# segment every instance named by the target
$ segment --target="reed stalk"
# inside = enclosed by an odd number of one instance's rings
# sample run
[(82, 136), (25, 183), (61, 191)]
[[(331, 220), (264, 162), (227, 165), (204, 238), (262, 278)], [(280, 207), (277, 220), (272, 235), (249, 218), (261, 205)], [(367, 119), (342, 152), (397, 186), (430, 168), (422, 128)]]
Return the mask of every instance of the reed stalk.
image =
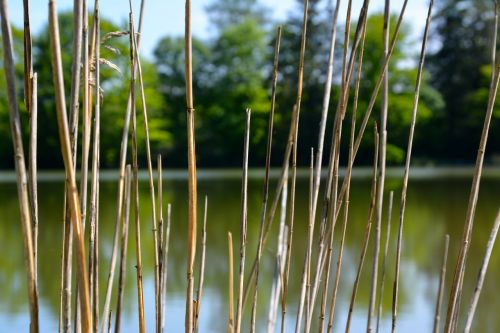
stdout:
[(99, 201), (100, 183), (99, 179), (100, 159), (100, 70), (100, 16), (99, 1), (95, 1), (94, 15), (95, 45), (94, 48), (95, 68), (94, 73), (95, 97), (94, 120), (94, 127), (92, 161), (91, 195), (90, 208), (90, 214), (89, 225), (90, 229), (89, 244), (89, 268), (90, 290), (90, 297), (92, 316), (93, 332), (97, 332), (98, 328), (99, 295), (98, 276), (98, 250), (99, 210)]
[(85, 255), (84, 239), (81, 221), (81, 213), (79, 197), (77, 189), (75, 172), (71, 158), (71, 149), (64, 91), (63, 73), (60, 47), (59, 28), (55, 0), (49, 0), (49, 24), (52, 58), (53, 76), (55, 91), (57, 118), (62, 152), (66, 173), (66, 177), (69, 184), (69, 193), (68, 198), (70, 202), (71, 219), (73, 228), (73, 235), (76, 242), (77, 256), (77, 271), (80, 300), (80, 305), (82, 313), (80, 319), (83, 332), (87, 333), (91, 331), (91, 320), (88, 279)]
[(203, 223), (201, 231), (201, 255), (199, 264), (199, 268), (198, 283), (196, 295), (196, 305), (194, 309), (194, 332), (198, 332), (199, 314), (201, 307), (202, 294), (203, 290), (204, 275), (205, 271), (206, 251), (206, 225), (207, 217), (208, 199), (205, 195), (205, 199), (204, 214)]
[(498, 24), (498, 12), (497, 4), (495, 1), (495, 21), (492, 47), (491, 54), (491, 64), (492, 72), (488, 99), (488, 103), (475, 164), (474, 174), (472, 182), (461, 245), (458, 258), (455, 269), (448, 305), (447, 315), (444, 332), (449, 333), (453, 332), (453, 324), (457, 321), (458, 311), (460, 304), (460, 299), (468, 254), (470, 246), (471, 236), (474, 223), (475, 214), (479, 192), (485, 153), (488, 139), (490, 126), (500, 78), (500, 63), (496, 59), (497, 36)]
[(197, 219), (196, 215), (197, 199), (196, 157), (195, 142), (195, 113), (193, 96), (192, 77), (192, 48), (191, 25), (191, 0), (186, 0), (185, 5), (185, 68), (187, 120), (188, 172), (188, 240), (187, 244), (188, 248), (187, 273), (187, 288), (186, 305), (185, 328), (185, 333), (192, 333), (193, 329), (193, 316), (194, 312), (193, 295), (194, 285), (193, 276), (193, 272), (196, 250), (196, 241)]
[(232, 235), (229, 231), (227, 235), (228, 237), (228, 268), (229, 274), (228, 279), (229, 277), (228, 286), (228, 333), (234, 333), (234, 297), (233, 292), (234, 288), (233, 283), (233, 252)]
[(386, 230), (384, 250), (383, 259), (381, 269), (380, 289), (378, 302), (377, 309), (377, 314), (376, 333), (380, 332), (379, 331), (380, 323), (380, 319), (382, 315), (382, 302), (384, 293), (385, 283), (386, 270), (387, 266), (387, 261), (389, 245), (390, 238), (391, 224), (392, 216), (393, 200), (394, 192), (390, 191), (389, 197), (389, 201), (387, 221)]
[[(301, 38), (299, 62), (298, 76), (297, 89), (297, 93), (295, 105), (295, 114), (293, 124), (293, 134), (291, 144), (293, 145), (292, 162), (292, 176), (290, 196), (290, 217), (289, 215), (290, 230), (293, 230), (293, 222), (294, 218), (296, 171), (297, 151), (298, 133), (300, 114), (302, 95), (304, 70), (305, 52), (307, 31), (308, 13), (308, 0), (303, 0), (303, 17)], [(261, 217), (261, 223), (259, 233), (259, 242), (257, 254), (257, 266), (255, 282), (254, 298), (254, 302), (252, 310), (252, 318), (251, 333), (255, 332), (255, 326), (256, 304), (258, 284), (259, 267), (261, 254), (264, 241), (264, 226), (265, 212), (263, 208), (263, 213)], [(288, 156), (285, 160), (286, 165), (288, 165)], [(291, 250), (291, 241), (290, 246), (287, 250)], [(267, 192), (265, 198), (267, 201)], [(270, 168), (267, 166), (266, 170)]]
[[(141, 241), (141, 233), (139, 213), (139, 197), (138, 174), (137, 147), (137, 117), (135, 95), (135, 76), (131, 74), (130, 83), (132, 114), (132, 148), (133, 170), (134, 205), (136, 240), (136, 264), (137, 282), (138, 304), (139, 330), (140, 333), (145, 333), (144, 297), (143, 287), (142, 264)], [(131, 11), (129, 15), (129, 20), (130, 54), (131, 73), (134, 73), (135, 63), (135, 43), (133, 15)]]
[[(346, 326), (345, 331), (346, 333), (350, 332), (350, 328), (352, 317), (354, 305), (356, 299), (359, 283), (368, 246), (370, 236), (370, 232), (372, 227), (374, 215), (376, 207), (376, 202), (378, 186), (378, 182), (377, 167), (379, 156), (378, 157), (374, 155), (374, 160), (372, 184), (370, 200), (370, 204), (368, 218), (362, 245), (362, 249), (355, 279), (348, 312), (348, 316), (346, 322)], [(378, 149), (380, 142), (375, 146), (375, 152), (378, 156)], [(351, 149), (354, 142), (354, 135), (351, 135)], [(351, 131), (354, 133), (354, 123)]]
[[(374, 255), (373, 259), (369, 302), (367, 324), (367, 333), (373, 332), (373, 316), (375, 312), (375, 304), (377, 296), (377, 292), (379, 265), (379, 260), (381, 233), (382, 216), (385, 181), (386, 166), (387, 144), (387, 123), (389, 95), (389, 74), (387, 66), (383, 74), (384, 77), (382, 85), (380, 124), (380, 138), (379, 177), (377, 193), (376, 218), (376, 225), (374, 247)], [(387, 57), (389, 49), (390, 10), (390, 0), (385, 0), (383, 30), (383, 58)]]
[(267, 333), (274, 333), (275, 329), (279, 302), (281, 293), (281, 300), (283, 300), (283, 291), (284, 271), (286, 255), (286, 243), (288, 231), (286, 224), (288, 189), (288, 185), (285, 181), (281, 198), (280, 219), (279, 230), (277, 242), (277, 247), (275, 264), (273, 278), (268, 316), (268, 324)]
[[(125, 287), (127, 254), (128, 242), (128, 235), (130, 215), (130, 208), (131, 186), (132, 177), (131, 172), (131, 166), (127, 164), (125, 177), (124, 200), (124, 212), (121, 229), (121, 236), (120, 259), (119, 273), (118, 282), (117, 303), (115, 317), (115, 333), (119, 333), (121, 326), (121, 315), (123, 304), (123, 298)], [(103, 317), (103, 323), (105, 322)]]
[(157, 185), (158, 183), (157, 192), (157, 211), (158, 230), (156, 234), (158, 243), (157, 245), (158, 259), (158, 290), (155, 296), (158, 305), (156, 309), (157, 313), (156, 315), (158, 319), (156, 323), (156, 328), (157, 332), (162, 332), (162, 324), (163, 320), (162, 317), (163, 313), (162, 306), (163, 308), (162, 297), (162, 283), (163, 275), (162, 277), (163, 267), (163, 236), (164, 238), (163, 229), (163, 187), (162, 180), (163, 182), (162, 169), (162, 159), (161, 154), (157, 154)]
[(467, 314), (464, 332), (469, 333), (471, 330), (472, 324), (481, 292), (484, 282), (492, 251), (495, 244), (496, 239), (500, 225), (500, 211), (499, 211), (496, 218), (490, 234), (486, 248), (485, 254), (482, 261), (481, 267), (479, 271), (476, 284)]
[[(247, 291), (251, 281), (255, 270), (255, 278), (251, 316), (251, 323), (250, 332), (255, 332), (256, 321), (257, 299), (258, 292), (260, 261), (265, 240), (264, 240), (266, 232), (264, 229), (269, 195), (269, 181), (270, 165), (272, 149), (272, 143), (274, 119), (275, 105), (276, 90), (278, 75), (279, 51), (281, 40), (281, 27), (278, 27), (275, 48), (272, 85), (271, 108), (268, 124), (268, 133), (266, 155), (265, 178), (263, 188), (262, 205), (260, 219), (259, 236), (256, 256), (253, 268), (247, 285)], [(278, 194), (277, 194), (273, 203), (271, 215), (274, 216), (277, 205)], [(281, 188), (278, 192), (282, 191), (282, 184)]]
[[(242, 311), (243, 296), (245, 263), (246, 255), (247, 233), (247, 218), (248, 212), (247, 208), (248, 194), (248, 158), (249, 152), (250, 130), (251, 109), (246, 109), (246, 115), (243, 160), (243, 170), (241, 190), (241, 201), (240, 224), (240, 249), (239, 268), (238, 289), (236, 313), (235, 326), (235, 333), (240, 333), (241, 329)], [(275, 74), (276, 72), (276, 56), (275, 58)]]
[(170, 234), (171, 212), (171, 206), (169, 203), (167, 206), (167, 222), (165, 234), (165, 244), (163, 248), (164, 252), (163, 253), (164, 263), (163, 261), (162, 282), (162, 333), (165, 329), (165, 322), (166, 304), (165, 306), (166, 300), (166, 288), (167, 284), (168, 262), (168, 258), (169, 246)]
[(24, 36), (23, 34), (24, 60), (23, 64), (24, 66), (24, 100), (26, 108), (30, 114), (31, 113), (32, 103), (32, 99), (31, 99), (33, 95), (32, 91), (33, 87), (32, 83), (33, 73), (32, 42), (31, 28), (30, 17), (30, 4), (29, 0), (23, 0), (23, 28)]
[(38, 270), (38, 199), (37, 176), (37, 145), (38, 123), (37, 92), (37, 73), (33, 73), (30, 84), (31, 88), (30, 109), (29, 128), (30, 126), (29, 137), (29, 170), (28, 168), (29, 176), (29, 192), (30, 210), (32, 221), (33, 245), (34, 273), (35, 273), (35, 283), (38, 284), (37, 280)]
[(394, 333), (396, 329), (396, 321), (398, 300), (399, 278), (401, 254), (401, 246), (403, 234), (404, 216), (406, 204), (406, 199), (412, 152), (414, 134), (418, 109), (418, 105), (420, 94), (420, 90), (425, 59), (427, 41), (428, 37), (434, 0), (430, 0), (426, 21), (422, 43), (418, 67), (412, 112), (412, 118), (409, 131), (409, 135), (404, 172), (402, 189), (401, 194), (399, 221), (399, 228), (398, 235), (395, 277), (393, 292), (392, 327), (392, 332)]
[[(128, 142), (132, 106), (131, 99), (131, 92), (129, 91), (128, 99), (125, 114), (124, 124), (120, 148), (120, 158), (118, 184), (117, 201), (115, 227), (113, 239), (113, 250), (111, 255), (110, 266), (107, 283), (105, 300), (103, 309), (101, 330), (103, 333), (107, 326), (107, 322), (109, 315), (114, 278), (114, 277), (118, 248), (119, 230), (118, 226), (120, 225), (123, 215), (124, 185), (125, 187), (125, 173)], [(138, 29), (138, 34), (136, 38), (136, 47), (139, 51), (140, 47), (145, 0), (141, 0)], [(137, 60), (133, 67), (132, 74), (135, 78), (137, 70)]]
[(39, 331), (38, 297), (35, 266), (32, 223), (27, 185), (27, 176), (22, 139), (21, 125), (18, 104), (16, 94), (16, 87), (14, 69), (12, 35), (9, 18), (7, 4), (7, 0), (1, 0), (0, 5), (1, 29), (2, 33), (4, 67), (7, 89), (8, 104), (10, 119), (10, 125), (13, 143), (18, 197), (23, 238), (24, 256), (24, 260), (27, 276), (27, 282), (30, 316), (30, 332), (35, 333)]
[(433, 333), (438, 333), (439, 331), (441, 315), (440, 316), (442, 304), (444, 291), (447, 261), (449, 245), (449, 235), (445, 235), (445, 242), (443, 258), (441, 267), (441, 271), (438, 288), (437, 298), (435, 312), (434, 320)]

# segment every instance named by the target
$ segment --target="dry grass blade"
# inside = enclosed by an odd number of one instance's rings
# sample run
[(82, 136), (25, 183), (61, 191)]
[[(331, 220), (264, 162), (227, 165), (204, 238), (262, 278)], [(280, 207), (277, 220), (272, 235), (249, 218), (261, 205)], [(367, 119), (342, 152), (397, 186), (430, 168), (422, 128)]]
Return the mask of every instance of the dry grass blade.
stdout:
[(471, 330), (472, 324), (481, 292), (484, 283), (485, 277), (492, 252), (500, 226), (500, 211), (499, 211), (491, 231), (489, 239), (487, 244), (485, 253), (477, 279), (476, 285), (474, 291), (469, 308), (467, 315), (465, 327), (464, 332), (469, 333)]
[(10, 119), (10, 125), (13, 141), (18, 197), (23, 235), (24, 257), (27, 275), (27, 280), (30, 315), (30, 332), (38, 332), (39, 328), (38, 311), (38, 302), (35, 265), (33, 253), (34, 249), (29, 200), (27, 188), (27, 177), (22, 138), (20, 117), (16, 94), (15, 76), (14, 72), (13, 53), (12, 35), (8, 13), (6, 0), (0, 1), (0, 12), (4, 59), (4, 65), (7, 88), (8, 104)]
[(167, 206), (167, 222), (165, 234), (165, 244), (163, 248), (164, 249), (163, 256), (164, 262), (163, 260), (162, 283), (162, 333), (165, 327), (166, 299), (167, 274), (168, 272), (168, 258), (169, 246), (170, 234), (171, 212), (171, 206), (169, 203)]
[(449, 235), (446, 235), (445, 240), (444, 252), (443, 257), (439, 282), (437, 297), (435, 312), (434, 320), (433, 333), (439, 333), (440, 322), (441, 314), (440, 316), (441, 310), (443, 297), (445, 280), (448, 254), (449, 244)]

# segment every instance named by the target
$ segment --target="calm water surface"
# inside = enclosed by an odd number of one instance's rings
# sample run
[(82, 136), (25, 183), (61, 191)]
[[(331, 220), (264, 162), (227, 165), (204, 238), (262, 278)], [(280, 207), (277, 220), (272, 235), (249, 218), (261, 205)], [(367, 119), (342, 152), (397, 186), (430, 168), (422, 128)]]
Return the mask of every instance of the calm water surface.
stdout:
[[(442, 171), (411, 179), (408, 195), (402, 262), (400, 300), (398, 323), (399, 332), (429, 332), (432, 327), (435, 299), (445, 234), (450, 234), (450, 264), (454, 265), (463, 226), (471, 180), (470, 176)], [(239, 247), (240, 181), (238, 172), (229, 172), (200, 173), (199, 188), (200, 204), (204, 195), (208, 195), (207, 261), (200, 322), (201, 332), (222, 332), (226, 330), (227, 306), (227, 230), (232, 232), (236, 255)], [(29, 320), (19, 213), (15, 183), (7, 181), (3, 175), (0, 187), (0, 332), (27, 332)], [(39, 185), (40, 228), (39, 233), (39, 282), (42, 332), (57, 332), (59, 308), (60, 266), (62, 238), (63, 184), (61, 178), (48, 176)], [(185, 300), (187, 181), (167, 172), (164, 182), (164, 204), (172, 203), (172, 223), (167, 292), (166, 326), (170, 332), (183, 332)], [(349, 221), (334, 331), (344, 332), (345, 320), (368, 213), (370, 185), (370, 178), (360, 176), (353, 180)], [(493, 220), (500, 206), (500, 176), (488, 176), (482, 183), (463, 297), (465, 301), (462, 310), (467, 307)], [(308, 181), (303, 177), (298, 181), (296, 219), (287, 322), (288, 331), (292, 331), (298, 299), (301, 269), (305, 249), (307, 217)], [(500, 285), (500, 249), (498, 245), (493, 254), (476, 316), (475, 332), (500, 332)], [(147, 181), (140, 183), (142, 240), (147, 328), (151, 333), (154, 328), (153, 252), (151, 210)], [(101, 185), (100, 226), (100, 280), (102, 305), (110, 254), (115, 215), (116, 180), (103, 180)], [(264, 254), (258, 313), (259, 332), (265, 331), (278, 224), (275, 223)], [(130, 232), (123, 323), (123, 332), (137, 332), (137, 307), (135, 281), (133, 227)], [(249, 180), (248, 259), (253, 259), (257, 243), (262, 186), (262, 178), (257, 176)], [(366, 260), (354, 312), (352, 333), (365, 330), (371, 259)], [(388, 276), (383, 302), (382, 333), (390, 329), (391, 288), (394, 271), (395, 237), (391, 237)], [(396, 175), (387, 179), (386, 189), (394, 191), (395, 200), (392, 235), (396, 235), (397, 216), (402, 179)], [(452, 266), (449, 266), (447, 286), (451, 283)], [(246, 313), (244, 325), (248, 326), (250, 313)], [(335, 258), (338, 247), (338, 240), (335, 245)], [(385, 235), (385, 217), (382, 235)], [(238, 268), (235, 254), (235, 270)]]

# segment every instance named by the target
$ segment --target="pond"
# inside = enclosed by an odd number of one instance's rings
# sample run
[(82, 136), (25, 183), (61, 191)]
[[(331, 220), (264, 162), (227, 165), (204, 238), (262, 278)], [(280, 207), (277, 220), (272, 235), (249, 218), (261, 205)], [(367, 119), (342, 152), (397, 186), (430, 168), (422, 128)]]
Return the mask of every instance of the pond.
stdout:
[[(468, 169), (435, 170), (415, 169), (409, 186), (402, 255), (401, 280), (398, 315), (398, 332), (429, 332), (432, 328), (445, 233), (450, 235), (450, 257), (446, 281), (445, 306), (465, 219), (472, 171)], [(205, 281), (200, 317), (200, 332), (221, 332), (226, 330), (228, 289), (227, 248), (227, 232), (232, 231), (235, 256), (235, 277), (238, 267), (241, 174), (239, 170), (199, 171), (199, 217), (202, 213), (203, 196), (208, 195), (207, 250)], [(27, 332), (29, 323), (26, 283), (16, 186), (10, 174), (1, 174), (0, 180), (0, 331)], [(39, 282), (41, 332), (54, 332), (58, 330), (63, 204), (63, 181), (60, 173), (40, 174), (39, 191)], [(165, 212), (167, 203), (172, 204), (172, 220), (167, 289), (166, 328), (171, 332), (183, 332), (184, 323), (187, 222), (187, 181), (183, 171), (165, 172), (163, 184)], [(370, 186), (370, 169), (355, 173), (351, 188), (351, 202), (344, 256), (344, 264), (340, 282), (334, 331), (343, 332), (368, 214)], [(499, 170), (492, 169), (486, 172), (482, 182), (465, 281), (461, 311), (466, 311), (493, 221), (500, 206), (500, 181)], [(307, 171), (303, 170), (297, 184), (296, 217), (288, 299), (287, 332), (294, 326), (306, 240), (308, 189)], [(500, 296), (500, 244), (494, 250), (476, 315), (474, 332), (500, 332)], [(102, 173), (100, 213), (100, 293), (102, 306), (108, 268), (115, 217), (116, 177), (112, 172)], [(152, 223), (148, 183), (143, 179), (140, 184), (140, 197), (144, 278), (147, 331), (154, 331), (154, 299)], [(387, 192), (394, 191), (394, 204), (385, 293), (384, 292), (381, 331), (388, 332), (391, 324), (391, 297), (394, 272), (396, 234), (401, 186), (401, 170), (390, 170), (386, 183)], [(263, 181), (262, 172), (251, 172), (248, 199), (248, 235), (247, 270), (256, 253)], [(278, 226), (276, 220), (263, 257), (263, 267), (259, 292), (258, 332), (265, 331), (272, 278)], [(122, 332), (137, 332), (138, 322), (135, 280), (134, 233), (130, 228), (125, 297), (125, 307), (122, 324)], [(360, 284), (351, 331), (358, 332), (365, 330), (368, 304), (373, 242), (371, 240)], [(244, 319), (244, 331), (249, 325), (250, 306), (247, 306)], [(273, 194), (276, 177), (272, 177), (271, 198)], [(338, 239), (334, 246), (334, 259), (338, 252)], [(382, 234), (384, 240), (386, 219), (384, 215)], [(387, 198), (383, 209), (386, 216)]]

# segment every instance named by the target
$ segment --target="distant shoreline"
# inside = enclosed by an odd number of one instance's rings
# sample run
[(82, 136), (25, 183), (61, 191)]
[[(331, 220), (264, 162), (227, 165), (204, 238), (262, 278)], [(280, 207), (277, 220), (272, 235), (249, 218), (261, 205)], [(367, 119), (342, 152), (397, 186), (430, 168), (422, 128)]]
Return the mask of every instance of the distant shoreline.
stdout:
[[(440, 179), (463, 178), (472, 177), (475, 166), (468, 166), (415, 166), (410, 169), (410, 179)], [(242, 174), (241, 170), (237, 168), (232, 168), (224, 169), (220, 168), (214, 169), (208, 169), (200, 168), (197, 172), (198, 180), (223, 179), (240, 179)], [(38, 182), (46, 182), (63, 181), (65, 176), (63, 170), (46, 170), (38, 172)], [(166, 180), (187, 180), (187, 170), (181, 169), (165, 169), (162, 177)], [(372, 168), (367, 166), (362, 166), (353, 168), (352, 178), (357, 179), (371, 178), (372, 174)], [(484, 166), (483, 171), (482, 178), (487, 178), (500, 179), (500, 166)], [(100, 177), (101, 181), (116, 181), (118, 178), (118, 171), (113, 169), (100, 171)], [(389, 167), (386, 172), (386, 178), (399, 178), (403, 176), (404, 167)], [(6, 183), (15, 182), (15, 171), (2, 171), (0, 173), (0, 183)], [(264, 168), (251, 168), (248, 175), (250, 179), (258, 179), (264, 177)], [(306, 168), (299, 168), (297, 172), (297, 176), (303, 178), (309, 176), (309, 170)], [(146, 180), (148, 176), (146, 168), (139, 171), (139, 180)], [(278, 178), (281, 168), (272, 168), (270, 176), (273, 178)], [(339, 176), (342, 177), (345, 173), (345, 168), (339, 169)], [(326, 177), (326, 166), (323, 170), (322, 175)]]

